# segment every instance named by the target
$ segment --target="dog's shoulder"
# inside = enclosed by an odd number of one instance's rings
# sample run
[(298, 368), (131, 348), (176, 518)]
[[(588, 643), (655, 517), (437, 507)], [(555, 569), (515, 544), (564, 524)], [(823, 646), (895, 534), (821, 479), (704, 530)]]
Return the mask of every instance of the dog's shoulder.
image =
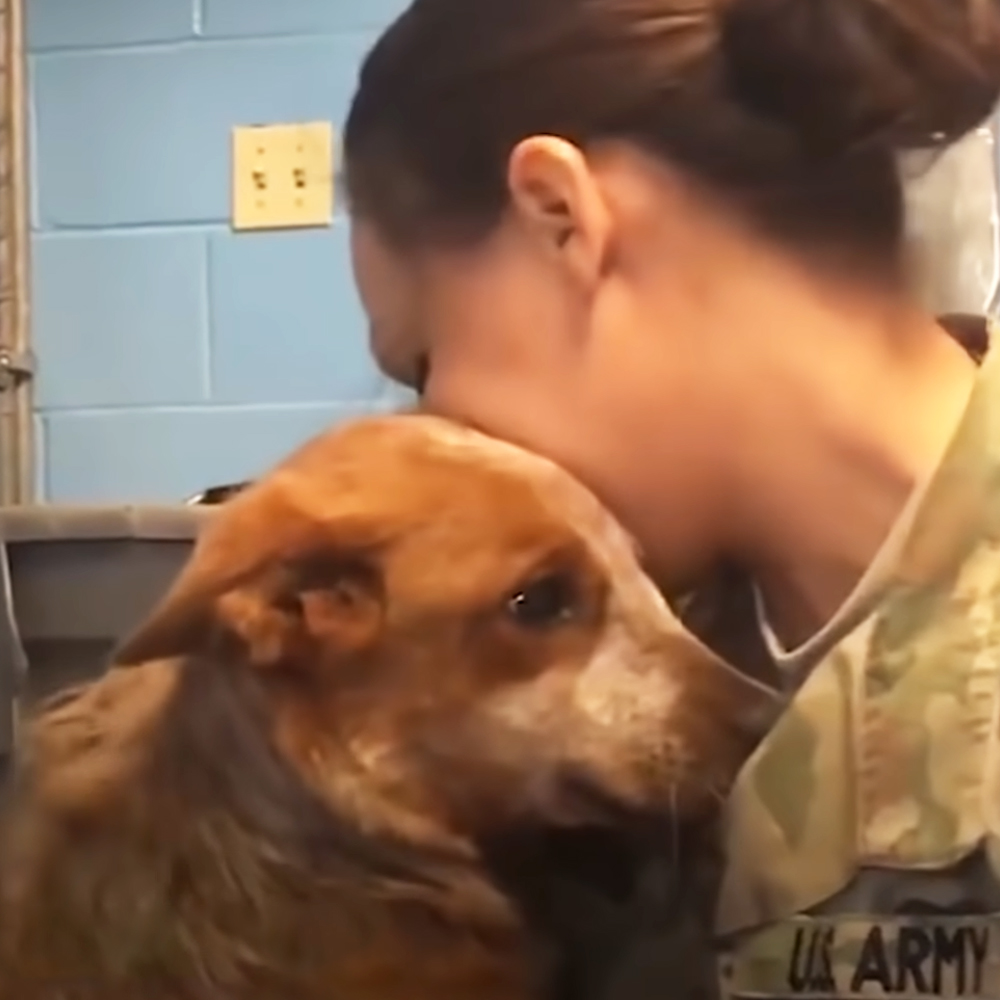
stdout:
[(43, 705), (26, 725), (14, 778), (22, 806), (27, 795), (33, 807), (61, 815), (80, 809), (86, 812), (107, 807), (107, 796), (116, 794), (146, 761), (150, 748), (146, 736), (175, 693), (180, 677), (180, 665), (174, 661), (159, 661), (134, 669), (112, 669), (99, 680), (62, 692)]
[(27, 728), (24, 759), (14, 776), (0, 842), (0, 995), (32, 1000), (64, 982), (119, 983), (122, 999), (157, 995), (158, 983), (194, 983), (207, 994), (261, 1000), (279, 996), (349, 995), (357, 1000), (419, 997), (425, 985), (436, 1000), (476, 995), (488, 1000), (511, 1000), (526, 995), (519, 928), (512, 915), (473, 872), (450, 871), (402, 845), (371, 836), (321, 803), (267, 738), (267, 700), (247, 673), (214, 662), (166, 661), (117, 670), (46, 705)]

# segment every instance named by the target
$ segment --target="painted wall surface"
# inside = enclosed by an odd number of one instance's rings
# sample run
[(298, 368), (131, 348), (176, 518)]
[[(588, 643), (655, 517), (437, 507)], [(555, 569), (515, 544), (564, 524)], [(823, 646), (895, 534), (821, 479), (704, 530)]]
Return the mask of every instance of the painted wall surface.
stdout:
[(367, 353), (364, 323), (350, 275), (344, 219), (327, 229), (263, 234), (230, 232), (230, 131), (233, 125), (320, 120), (343, 122), (360, 60), (378, 33), (405, 5), (406, 0), (27, 0), (32, 143), (33, 331), (38, 363), (36, 418), (41, 496), (56, 502), (173, 501), (216, 483), (252, 476), (316, 430), (338, 419), (397, 403), (402, 393), (379, 376)]

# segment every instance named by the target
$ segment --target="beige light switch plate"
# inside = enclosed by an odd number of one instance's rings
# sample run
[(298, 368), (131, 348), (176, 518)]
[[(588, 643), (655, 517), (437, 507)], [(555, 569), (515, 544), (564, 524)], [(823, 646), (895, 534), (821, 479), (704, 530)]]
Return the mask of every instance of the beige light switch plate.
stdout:
[(334, 165), (332, 124), (328, 122), (235, 127), (233, 131), (232, 144), (233, 156), (232, 225), (235, 230), (251, 230), (327, 226), (332, 223), (334, 197), (333, 190)]

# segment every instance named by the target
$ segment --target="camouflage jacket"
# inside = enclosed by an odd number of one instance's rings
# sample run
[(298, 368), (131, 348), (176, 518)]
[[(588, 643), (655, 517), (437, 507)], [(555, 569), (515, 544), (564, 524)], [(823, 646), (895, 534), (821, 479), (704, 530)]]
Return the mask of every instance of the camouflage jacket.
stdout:
[(727, 807), (727, 865), (717, 911), (717, 931), (728, 943), (723, 988), (732, 997), (961, 996), (1000, 997), (1000, 347), (987, 353), (967, 409), (940, 466), (913, 511), (873, 609), (851, 625), (812, 671), (742, 771)]

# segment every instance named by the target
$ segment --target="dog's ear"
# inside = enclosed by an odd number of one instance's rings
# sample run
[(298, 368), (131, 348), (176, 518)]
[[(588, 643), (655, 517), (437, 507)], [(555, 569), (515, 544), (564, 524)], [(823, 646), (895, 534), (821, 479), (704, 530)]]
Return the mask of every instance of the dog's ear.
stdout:
[(122, 666), (219, 650), (221, 642), (237, 641), (250, 662), (263, 667), (312, 659), (308, 653), (356, 652), (378, 637), (384, 611), (385, 595), (379, 551), (367, 518), (326, 509), (321, 517), (309, 515), (275, 491), (253, 488), (246, 494), (232, 499), (200, 536), (193, 555), (161, 603), (115, 653), (114, 662)]
[(346, 550), (312, 555), (268, 568), (262, 575), (222, 594), (216, 602), (211, 632), (213, 639), (236, 639), (249, 662), (258, 667), (301, 666), (326, 662), (326, 658), (356, 654), (372, 644), (380, 634), (385, 607), (384, 585), (376, 553)]

